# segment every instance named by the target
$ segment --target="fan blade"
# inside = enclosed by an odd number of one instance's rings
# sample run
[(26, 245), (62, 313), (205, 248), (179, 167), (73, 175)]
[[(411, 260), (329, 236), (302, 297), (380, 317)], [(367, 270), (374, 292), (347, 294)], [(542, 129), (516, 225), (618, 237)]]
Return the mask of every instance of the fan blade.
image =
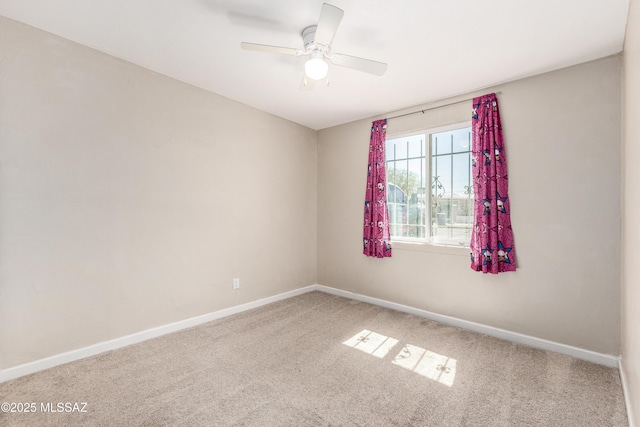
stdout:
[(344, 15), (344, 11), (330, 4), (324, 3), (322, 7), (319, 21), (317, 25), (315, 36), (315, 42), (319, 44), (327, 46), (330, 45), (333, 38)]
[(306, 76), (306, 74), (303, 74), (303, 76), (300, 87), (300, 90), (313, 90), (315, 86), (315, 81), (312, 79)]
[(387, 64), (380, 62), (348, 55), (340, 54), (335, 54), (330, 56), (330, 59), (334, 64), (376, 75), (381, 76), (386, 72)]
[(267, 45), (253, 43), (241, 42), (241, 47), (246, 50), (258, 51), (272, 53), (299, 56), (305, 53), (297, 49)]

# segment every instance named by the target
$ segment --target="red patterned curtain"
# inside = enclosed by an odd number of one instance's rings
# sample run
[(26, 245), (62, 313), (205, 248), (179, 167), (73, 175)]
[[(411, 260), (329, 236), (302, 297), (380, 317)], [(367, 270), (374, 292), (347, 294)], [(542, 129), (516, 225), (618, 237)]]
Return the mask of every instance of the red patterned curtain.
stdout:
[(390, 243), (389, 222), (386, 193), (385, 151), (386, 133), (386, 119), (372, 122), (369, 153), (367, 181), (364, 210), (363, 253), (368, 256), (381, 258), (386, 257), (391, 257), (392, 251)]
[(472, 156), (474, 195), (474, 227), (471, 237), (471, 269), (494, 274), (516, 270), (516, 258), (510, 216), (510, 203), (508, 195), (508, 176), (502, 129), (497, 98), (495, 94), (489, 94), (473, 99), (472, 132)]

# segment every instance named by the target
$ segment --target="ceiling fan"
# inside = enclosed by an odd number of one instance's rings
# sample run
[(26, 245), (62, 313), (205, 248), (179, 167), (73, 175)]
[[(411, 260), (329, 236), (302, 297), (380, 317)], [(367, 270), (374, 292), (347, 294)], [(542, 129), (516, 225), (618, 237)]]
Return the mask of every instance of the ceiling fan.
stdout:
[(302, 31), (303, 49), (299, 49), (244, 42), (241, 43), (242, 49), (288, 55), (309, 57), (305, 64), (305, 71), (300, 89), (312, 89), (315, 82), (325, 79), (328, 73), (329, 62), (341, 66), (380, 76), (386, 72), (387, 64), (376, 61), (338, 53), (331, 53), (331, 43), (344, 14), (343, 10), (325, 2), (322, 6), (320, 17), (317, 25), (307, 27)]

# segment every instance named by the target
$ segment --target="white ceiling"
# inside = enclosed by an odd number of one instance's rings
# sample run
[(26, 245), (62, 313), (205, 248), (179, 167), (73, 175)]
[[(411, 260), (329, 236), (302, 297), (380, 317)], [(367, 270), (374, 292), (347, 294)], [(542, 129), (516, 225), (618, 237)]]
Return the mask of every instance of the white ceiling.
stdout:
[(386, 75), (379, 77), (332, 65), (330, 69), (330, 86), (317, 85), (313, 91), (299, 90), (305, 58), (241, 50), (240, 41), (302, 48), (301, 30), (318, 22), (322, 0), (0, 0), (0, 15), (34, 26), (147, 68), (315, 129), (319, 129), (472, 91), (520, 78), (615, 54), (622, 50), (629, 0), (324, 0), (346, 11), (333, 43), (333, 51), (389, 63)]

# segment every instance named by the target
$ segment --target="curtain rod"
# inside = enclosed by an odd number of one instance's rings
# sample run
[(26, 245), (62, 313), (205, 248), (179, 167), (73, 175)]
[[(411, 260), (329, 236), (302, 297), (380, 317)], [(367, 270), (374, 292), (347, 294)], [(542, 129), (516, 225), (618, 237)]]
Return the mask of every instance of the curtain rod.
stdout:
[[(411, 115), (420, 113), (424, 113), (423, 114), (427, 111), (445, 107), (473, 100), (475, 97), (473, 98), (469, 98), (449, 103), (437, 106), (424, 109), (395, 116), (385, 118), (388, 120), (393, 119), (394, 119)], [(499, 92), (494, 92), (496, 95), (501, 94), (501, 91), (497, 91)]]

